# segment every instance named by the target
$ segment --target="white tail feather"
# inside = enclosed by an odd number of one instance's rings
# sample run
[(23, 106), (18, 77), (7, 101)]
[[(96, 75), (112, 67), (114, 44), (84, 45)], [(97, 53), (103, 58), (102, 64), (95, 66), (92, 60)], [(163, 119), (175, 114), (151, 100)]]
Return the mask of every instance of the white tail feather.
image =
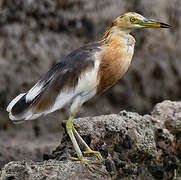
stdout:
[(14, 123), (16, 124), (21, 123), (25, 120), (24, 119), (23, 120), (21, 115), (21, 117), (13, 116), (10, 111), (9, 116), (9, 117), (13, 122)]
[(8, 105), (6, 110), (8, 111), (6, 112), (11, 112), (12, 107), (22, 98), (20, 97), (22, 97), (27, 93), (24, 93), (20, 94), (9, 103), (9, 105)]
[(40, 116), (39, 114), (35, 116), (36, 115), (32, 113), (31, 109), (30, 109), (19, 115), (13, 116), (15, 115), (12, 115), (11, 111), (13, 107), (26, 93), (21, 93), (23, 94), (20, 94), (11, 101), (8, 106), (6, 110), (9, 112), (9, 117), (13, 122), (14, 123), (18, 123), (16, 124), (23, 122), (24, 120), (37, 119), (35, 118)]
[[(9, 117), (13, 122), (14, 123), (16, 124), (21, 123), (25, 120), (31, 120), (36, 119), (45, 113), (34, 114), (34, 112), (33, 114), (31, 108), (29, 108), (24, 112), (17, 115), (13, 115), (11, 111), (12, 111), (13, 106), (27, 93), (23, 93), (21, 94), (20, 94), (11, 101), (7, 107), (7, 109), (6, 109), (9, 113)], [(36, 85), (30, 92), (29, 90), (29, 94), (28, 98), (33, 98), (34, 97), (36, 96), (36, 91), (38, 95), (38, 92), (36, 90), (40, 91), (39, 90), (41, 89), (37, 88), (39, 89), (36, 89)], [(33, 94), (30, 93), (34, 92), (33, 93)], [(29, 100), (31, 99), (27, 99)]]
[(31, 113), (29, 113), (28, 117), (26, 114), (25, 120), (32, 120), (36, 119), (44, 114), (44, 113), (35, 114)]
[(13, 116), (10, 111), (9, 116), (9, 117), (13, 122), (14, 123), (19, 124), (17, 123), (21, 123), (26, 120), (31, 120), (36, 119), (42, 115), (44, 113), (34, 114), (32, 113), (31, 109), (22, 114), (18, 116)]
[(30, 102), (31, 101), (35, 98), (41, 93), (42, 89), (42, 85), (38, 83), (36, 83), (27, 93), (26, 98), (26, 102)]

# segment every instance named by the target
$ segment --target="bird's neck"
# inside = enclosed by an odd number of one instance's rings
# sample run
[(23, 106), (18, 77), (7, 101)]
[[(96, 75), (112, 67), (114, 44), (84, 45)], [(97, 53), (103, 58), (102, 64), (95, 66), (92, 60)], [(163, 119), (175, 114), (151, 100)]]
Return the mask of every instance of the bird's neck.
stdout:
[(129, 28), (128, 30), (123, 29), (125, 30), (123, 30), (117, 27), (113, 26), (114, 27), (110, 26), (104, 34), (103, 36), (99, 42), (103, 44), (110, 44), (112, 40), (113, 39), (117, 38), (119, 41), (119, 39), (121, 40), (125, 39), (125, 40), (129, 39), (131, 35), (129, 34), (130, 32)]

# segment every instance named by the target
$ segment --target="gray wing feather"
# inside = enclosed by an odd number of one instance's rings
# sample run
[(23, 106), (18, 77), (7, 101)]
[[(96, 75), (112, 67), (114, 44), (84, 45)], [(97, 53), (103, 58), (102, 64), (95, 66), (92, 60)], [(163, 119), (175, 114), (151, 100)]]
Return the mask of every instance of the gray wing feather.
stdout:
[(63, 60), (53, 66), (53, 68), (49, 70), (41, 80), (28, 92), (26, 96), (27, 100), (32, 100), (35, 111), (43, 111), (48, 108), (50, 108), (55, 101), (56, 97), (57, 97), (58, 93), (64, 89), (74, 89), (77, 85), (80, 74), (84, 72), (88, 68), (93, 68), (94, 66), (95, 59), (94, 58), (94, 54), (99, 51), (101, 51), (101, 47), (99, 43), (95, 43), (93, 44), (89, 44), (78, 49), (74, 51), (70, 54)]

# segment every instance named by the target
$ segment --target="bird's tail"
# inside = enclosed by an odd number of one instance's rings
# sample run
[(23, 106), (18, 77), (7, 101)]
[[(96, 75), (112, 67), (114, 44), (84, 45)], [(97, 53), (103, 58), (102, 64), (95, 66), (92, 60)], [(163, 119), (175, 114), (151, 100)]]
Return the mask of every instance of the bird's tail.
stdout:
[(23, 94), (20, 94), (10, 102), (6, 110), (9, 112), (9, 117), (13, 122), (14, 123), (20, 123), (24, 121), (25, 120), (34, 119), (38, 117), (34, 115), (31, 110), (32, 105), (33, 101), (26, 101), (26, 93), (21, 93)]

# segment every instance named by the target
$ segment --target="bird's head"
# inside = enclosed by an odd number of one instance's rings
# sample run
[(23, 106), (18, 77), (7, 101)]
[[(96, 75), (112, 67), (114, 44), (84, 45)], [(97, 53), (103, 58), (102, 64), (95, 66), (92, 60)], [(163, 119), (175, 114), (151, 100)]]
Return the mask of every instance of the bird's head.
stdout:
[(171, 26), (167, 24), (150, 19), (148, 19), (137, 13), (133, 12), (129, 12), (122, 15), (115, 19), (113, 23), (112, 22), (112, 26), (116, 26), (118, 28), (122, 30), (128, 31), (129, 32), (137, 28), (170, 28)]

